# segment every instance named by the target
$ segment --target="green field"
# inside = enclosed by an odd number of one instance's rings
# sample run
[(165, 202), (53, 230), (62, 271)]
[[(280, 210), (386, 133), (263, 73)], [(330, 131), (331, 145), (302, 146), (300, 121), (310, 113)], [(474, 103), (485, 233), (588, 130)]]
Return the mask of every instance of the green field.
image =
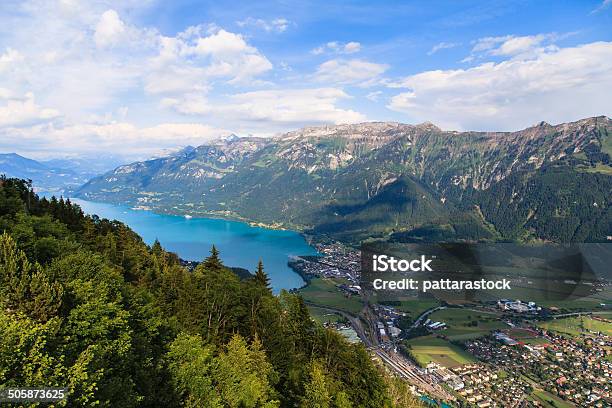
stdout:
[(432, 361), (449, 368), (459, 366), (477, 361), (475, 358), (465, 351), (458, 347), (449, 343), (448, 341), (431, 336), (426, 336), (409, 340), (405, 342), (411, 346), (411, 351), (418, 364), (423, 367)]
[(531, 330), (519, 328), (513, 328), (511, 329), (504, 330), (505, 333), (512, 338), (522, 343), (529, 345), (542, 345), (550, 343), (545, 339), (539, 336)]
[(555, 307), (559, 309), (564, 309), (570, 311), (588, 311), (602, 309), (600, 305), (602, 299), (585, 297), (586, 298), (582, 298), (574, 300), (552, 301), (542, 301), (538, 302), (538, 306), (549, 307)]
[(363, 306), (360, 300), (357, 296), (351, 296), (349, 297), (336, 288), (336, 282), (330, 279), (320, 278), (315, 278), (310, 281), (310, 283), (299, 291), (306, 302), (313, 304), (342, 310), (356, 315), (361, 310)]
[[(533, 399), (540, 402), (544, 407), (549, 408), (573, 408), (576, 406), (564, 400), (545, 391), (541, 390), (534, 389), (534, 391), (530, 395)], [(553, 404), (550, 404), (552, 400)]]
[[(433, 321), (438, 321), (446, 323), (449, 327), (439, 332), (452, 340), (467, 340), (488, 335), (491, 331), (508, 328), (506, 324), (496, 319), (499, 315), (495, 314), (465, 309), (447, 308), (433, 313), (428, 317)], [(472, 326), (469, 324), (473, 321), (478, 321), (478, 326)]]
[(608, 335), (612, 335), (612, 323), (608, 323), (593, 319), (589, 316), (585, 316), (581, 319), (580, 317), (571, 317), (552, 320), (539, 323), (538, 325), (544, 329), (567, 334), (573, 336), (578, 336), (583, 333), (582, 326), (587, 331), (604, 333)]
[(321, 323), (327, 322), (334, 323), (345, 320), (340, 314), (331, 312), (325, 309), (313, 306), (308, 306), (309, 311), (313, 319)]

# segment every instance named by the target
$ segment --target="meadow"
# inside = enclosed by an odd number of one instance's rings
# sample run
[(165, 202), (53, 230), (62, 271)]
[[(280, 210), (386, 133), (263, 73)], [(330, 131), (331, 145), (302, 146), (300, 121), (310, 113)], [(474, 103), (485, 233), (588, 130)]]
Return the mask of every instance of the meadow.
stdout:
[(416, 361), (420, 366), (424, 367), (431, 362), (435, 362), (448, 368), (459, 366), (477, 361), (474, 357), (465, 351), (443, 339), (432, 336), (426, 336), (409, 340), (405, 343), (411, 346), (410, 347), (412, 354)]
[(612, 323), (605, 322), (598, 320), (596, 320), (588, 316), (584, 316), (583, 318), (577, 317), (562, 318), (539, 323), (538, 326), (547, 330), (553, 331), (566, 334), (577, 337), (584, 333), (583, 328), (588, 332), (601, 332), (612, 337)]
[[(428, 317), (433, 321), (438, 321), (446, 323), (449, 328), (439, 331), (452, 340), (462, 341), (476, 338), (488, 335), (491, 331), (509, 328), (506, 324), (498, 320), (498, 314), (468, 309), (448, 308), (433, 313)], [(477, 322), (477, 325), (473, 326), (473, 322)]]
[(356, 314), (361, 311), (363, 305), (357, 296), (349, 296), (344, 294), (336, 286), (337, 282), (331, 279), (323, 278), (313, 278), (306, 287), (300, 289), (300, 293), (306, 302), (317, 306), (328, 307), (334, 309), (338, 309), (352, 314)]

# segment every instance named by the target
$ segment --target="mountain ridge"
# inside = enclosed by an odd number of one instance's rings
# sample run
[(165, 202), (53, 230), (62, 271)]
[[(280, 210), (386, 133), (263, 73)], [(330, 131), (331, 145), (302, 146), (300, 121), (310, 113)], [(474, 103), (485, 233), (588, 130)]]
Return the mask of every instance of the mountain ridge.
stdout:
[(99, 156), (94, 160), (90, 157), (81, 157), (77, 156), (37, 160), (13, 152), (9, 153), (0, 153), (0, 174), (4, 174), (8, 177), (15, 177), (32, 181), (37, 191), (42, 191), (63, 194), (81, 186), (94, 176), (104, 173), (118, 165), (120, 161), (110, 156), (103, 159)]
[[(155, 210), (195, 215), (231, 217), (331, 235), (351, 241), (373, 236), (386, 238), (430, 225), (459, 230), (474, 230), (474, 233), (454, 235), (458, 239), (521, 239), (572, 240), (574, 236), (548, 236), (531, 227), (491, 229), (495, 217), (487, 190), (514, 200), (530, 201), (538, 192), (525, 192), (528, 196), (518, 198), (520, 186), (503, 184), (511, 175), (523, 174), (522, 183), (553, 183), (550, 177), (544, 176), (554, 169), (571, 183), (596, 183), (606, 188), (610, 185), (610, 165), (612, 122), (609, 117), (599, 116), (556, 125), (543, 122), (516, 132), (467, 132), (445, 131), (430, 123), (410, 125), (393, 122), (379, 122), (302, 128), (273, 138), (242, 137), (217, 140), (195, 148), (184, 154), (125, 165), (91, 180), (76, 192), (85, 199), (127, 203)], [(609, 200), (597, 194), (591, 198), (598, 202), (598, 215), (608, 223), (583, 239), (602, 239), (602, 231), (609, 228)], [(557, 208), (539, 216), (550, 218), (561, 212)], [(595, 194), (600, 189), (594, 188), (587, 195)], [(531, 220), (520, 220), (525, 226)], [(507, 195), (505, 189), (516, 190)]]

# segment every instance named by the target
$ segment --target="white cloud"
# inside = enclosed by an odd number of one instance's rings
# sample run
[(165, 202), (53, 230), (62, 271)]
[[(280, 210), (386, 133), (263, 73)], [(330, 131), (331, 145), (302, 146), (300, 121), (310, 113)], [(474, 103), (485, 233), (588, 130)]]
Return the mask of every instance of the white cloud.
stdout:
[(250, 120), (263, 121), (261, 120), (292, 124), (315, 123), (349, 123), (362, 121), (366, 118), (361, 114), (349, 109), (342, 109), (336, 106), (340, 100), (350, 98), (345, 92), (336, 88), (317, 88), (313, 89), (290, 89), (246, 92), (232, 96), (234, 103), (233, 107), (238, 115), (245, 114)]
[(253, 47), (248, 45), (242, 36), (221, 29), (210, 36), (197, 38), (194, 47), (186, 47), (183, 52), (187, 54), (195, 54), (207, 56), (214, 56), (220, 58), (226, 58), (245, 53), (255, 53), (256, 49)]
[(18, 98), (11, 96), (9, 91), (0, 89), (0, 100), (4, 100), (7, 104), (0, 104), (0, 129), (11, 127), (27, 126), (56, 118), (60, 116), (59, 111), (49, 108), (44, 108), (35, 103), (34, 94), (30, 93), (25, 94), (24, 97)]
[(209, 35), (202, 37), (199, 28), (191, 27), (174, 37), (161, 37), (159, 51), (156, 57), (151, 59), (149, 74), (146, 79), (145, 89), (149, 94), (173, 95), (179, 98), (192, 98), (194, 93), (205, 94), (210, 88), (210, 81), (216, 78), (226, 79), (230, 83), (236, 84), (251, 81), (256, 77), (272, 69), (272, 63), (254, 47), (248, 44), (242, 36), (222, 29), (213, 28), (209, 29)]
[(367, 99), (373, 102), (378, 102), (380, 97), (381, 96), (383, 92), (381, 91), (375, 91), (368, 93), (366, 96)]
[[(133, 25), (121, 14), (120, 3), (110, 9), (102, 3), (65, 2), (59, 7), (52, 7), (43, 2), (39, 4), (24, 3), (21, 13), (6, 19), (6, 31), (13, 33), (4, 40), (8, 44), (17, 44), (20, 48), (7, 48), (0, 56), (0, 86), (19, 96), (33, 90), (41, 104), (54, 106), (72, 121), (85, 121), (92, 115), (112, 111), (125, 102), (116, 98), (127, 97), (154, 108), (159, 101), (155, 98), (187, 98), (195, 94), (205, 95), (214, 88), (226, 85), (258, 84), (258, 77), (273, 69), (271, 62), (242, 36), (222, 29), (212, 24), (190, 27), (173, 36), (163, 36), (155, 29)], [(284, 23), (279, 20), (274, 23), (280, 27)]]
[(314, 55), (320, 55), (324, 53), (325, 52), (325, 48), (324, 46), (320, 46), (315, 48), (310, 52)]
[(381, 75), (388, 69), (388, 65), (384, 64), (379, 64), (363, 60), (355, 59), (350, 60), (338, 59), (334, 59), (325, 62), (319, 65), (314, 77), (317, 81), (341, 84), (356, 84), (360, 86), (369, 86), (374, 84), (379, 80)]
[(216, 100), (212, 102), (205, 98), (196, 96), (188, 99), (180, 100), (169, 99), (164, 102), (183, 113), (222, 118), (226, 121), (231, 121), (234, 126), (260, 130), (266, 134), (270, 132), (265, 129), (289, 130), (293, 127), (311, 124), (336, 123), (351, 123), (365, 121), (365, 116), (358, 112), (348, 109), (342, 109), (337, 106), (340, 101), (351, 97), (342, 90), (337, 88), (315, 88), (311, 89), (286, 89), (264, 90), (241, 93), (229, 96), (226, 100)]
[(440, 42), (432, 47), (430, 51), (426, 54), (428, 55), (432, 55), (441, 50), (448, 49), (456, 47), (460, 45), (459, 43)]
[(350, 42), (346, 44), (345, 44), (343, 49), (344, 53), (349, 54), (357, 52), (359, 52), (361, 48), (361, 44), (358, 42)]
[(511, 56), (521, 54), (530, 51), (537, 47), (539, 47), (546, 38), (544, 35), (538, 35), (534, 36), (512, 37), (502, 42), (498, 48), (490, 50), (492, 55), (507, 56)]
[(106, 47), (115, 45), (121, 38), (121, 36), (125, 33), (126, 29), (124, 22), (120, 18), (116, 11), (111, 9), (102, 14), (96, 26), (94, 37), (95, 44), (99, 47)]
[[(139, 7), (141, 3), (117, 3), (110, 7), (105, 1), (93, 3), (65, 1), (57, 7), (44, 3), (25, 3), (20, 12), (7, 18), (4, 31), (12, 33), (2, 43), (13, 47), (0, 52), (0, 122), (3, 134), (0, 143), (5, 149), (22, 151), (32, 146), (48, 152), (70, 150), (75, 152), (102, 149), (106, 151), (139, 154), (184, 144), (200, 144), (208, 137), (218, 137), (230, 122), (233, 132), (269, 134), (311, 124), (352, 122), (365, 120), (364, 114), (339, 106), (351, 97), (339, 88), (316, 87), (311, 89), (280, 89), (261, 80), (274, 66), (246, 37), (211, 24), (192, 26), (176, 34), (162, 35), (157, 29), (138, 26), (130, 18), (138, 13), (127, 13), (125, 7)], [(267, 21), (265, 27), (259, 22), (250, 22), (275, 32), (285, 31), (292, 23), (284, 18)], [(358, 42), (339, 45), (338, 52), (354, 53), (361, 49)], [(191, 121), (195, 115), (208, 124), (181, 124), (153, 125), (159, 123)], [(126, 123), (128, 117), (149, 126)], [(268, 90), (255, 90), (263, 86)]]
[(222, 29), (215, 33), (203, 38), (198, 38), (194, 47), (187, 47), (182, 52), (187, 55), (210, 57), (210, 63), (206, 68), (206, 72), (209, 77), (226, 77), (230, 78), (230, 82), (239, 82), (247, 80), (269, 71), (273, 67), (271, 63), (266, 57), (259, 53), (257, 49), (247, 44), (247, 43), (241, 35), (229, 32)]
[(21, 57), (18, 67), (0, 75), (0, 86), (9, 89), (18, 96), (32, 91), (41, 105), (52, 106), (73, 119), (82, 119), (100, 110), (111, 109), (117, 95), (135, 91), (142, 83), (141, 79), (146, 61), (143, 56), (154, 51), (156, 35), (151, 29), (138, 29), (121, 20), (118, 12), (101, 3), (70, 2), (66, 1), (60, 4), (44, 2), (26, 2), (22, 3), (18, 13), (2, 17), (4, 27), (10, 34), (3, 38), (4, 42), (16, 48)]
[(612, 0), (603, 0), (603, 2), (595, 9), (591, 12), (591, 14), (596, 13), (602, 11), (606, 9), (610, 6), (612, 5)]
[(127, 159), (143, 159), (164, 150), (186, 145), (200, 145), (208, 141), (234, 132), (267, 135), (308, 125), (317, 124), (362, 122), (367, 119), (364, 115), (349, 109), (342, 109), (337, 106), (339, 101), (350, 98), (344, 91), (334, 88), (318, 88), (314, 89), (284, 89), (247, 92), (230, 96), (224, 101), (217, 101), (213, 104), (208, 104), (206, 100), (190, 100), (191, 106), (186, 106), (187, 102), (183, 101), (182, 109), (189, 110), (194, 114), (216, 116), (220, 117), (221, 122), (232, 122), (232, 132), (222, 127), (197, 123), (162, 123), (157, 125), (140, 127), (123, 121), (102, 121), (98, 123), (40, 123), (25, 127), (7, 127), (4, 131), (5, 135), (0, 140), (0, 151), (19, 151), (27, 154), (30, 150), (34, 153), (44, 151), (46, 156), (63, 155), (73, 153), (96, 153), (102, 151), (119, 153)]
[(15, 68), (15, 64), (21, 62), (24, 58), (22, 54), (15, 50), (11, 48), (7, 48), (4, 54), (0, 55), (0, 73), (1, 73), (11, 68)]
[(275, 32), (280, 33), (285, 32), (292, 23), (288, 20), (284, 18), (277, 18), (272, 20), (256, 19), (252, 17), (249, 17), (244, 20), (236, 22), (239, 27), (248, 27), (250, 26), (262, 29), (267, 32)]
[(164, 123), (148, 127), (138, 127), (130, 123), (121, 122), (94, 124), (75, 124), (60, 126), (53, 124), (42, 124), (26, 128), (13, 129), (9, 136), (0, 140), (0, 150), (7, 151), (13, 151), (17, 150), (26, 153), (31, 149), (36, 152), (44, 151), (47, 156), (54, 156), (75, 153), (85, 153), (94, 154), (102, 152), (116, 152), (128, 159), (143, 159), (155, 154), (162, 150), (187, 145), (201, 145), (207, 141), (232, 133), (223, 129), (197, 123)]
[(461, 62), (469, 62), (484, 55), (508, 57), (517, 57), (524, 58), (528, 56), (535, 56), (544, 51), (554, 51), (558, 49), (554, 42), (572, 35), (575, 33), (567, 33), (560, 35), (556, 33), (541, 34), (525, 36), (516, 36), (512, 35), (493, 37), (486, 37), (475, 40), (471, 55)]
[(336, 41), (332, 41), (315, 48), (310, 52), (315, 55), (320, 55), (325, 53), (344, 54), (350, 54), (358, 52), (361, 50), (361, 43), (353, 41), (345, 43), (340, 42)]
[[(580, 46), (539, 52), (536, 56), (520, 58), (516, 56), (498, 63), (489, 62), (467, 69), (426, 71), (403, 79), (400, 83), (393, 85), (410, 89), (393, 97), (388, 107), (393, 110), (406, 113), (415, 121), (429, 120), (447, 128), (464, 129), (519, 129), (542, 120), (556, 123), (595, 115), (608, 114), (612, 111), (612, 99), (608, 96), (612, 85), (612, 42), (597, 42)], [(505, 40), (483, 49), (492, 50), (503, 50), (498, 44), (507, 44)], [(519, 46), (502, 51), (512, 54), (525, 47)]]

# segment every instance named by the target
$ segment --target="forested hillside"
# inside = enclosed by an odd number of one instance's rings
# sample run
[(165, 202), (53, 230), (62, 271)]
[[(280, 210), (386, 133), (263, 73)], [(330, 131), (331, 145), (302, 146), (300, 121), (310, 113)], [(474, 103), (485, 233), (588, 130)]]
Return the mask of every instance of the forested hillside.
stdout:
[(67, 406), (158, 407), (403, 407), (416, 406), (405, 384), (384, 374), (361, 345), (351, 345), (340, 335), (313, 322), (300, 296), (283, 292), (277, 297), (272, 294), (262, 265), (254, 278), (241, 280), (223, 265), (215, 248), (192, 273), (181, 267), (177, 256), (165, 251), (157, 242), (150, 248), (128, 227), (118, 222), (84, 215), (79, 207), (65, 200), (39, 198), (25, 181), (1, 177), (0, 182), (0, 370), (0, 387), (27, 386), (66, 386), (69, 390)]

